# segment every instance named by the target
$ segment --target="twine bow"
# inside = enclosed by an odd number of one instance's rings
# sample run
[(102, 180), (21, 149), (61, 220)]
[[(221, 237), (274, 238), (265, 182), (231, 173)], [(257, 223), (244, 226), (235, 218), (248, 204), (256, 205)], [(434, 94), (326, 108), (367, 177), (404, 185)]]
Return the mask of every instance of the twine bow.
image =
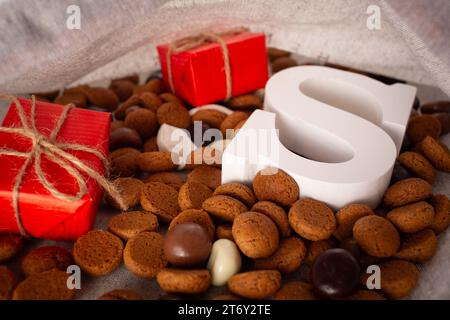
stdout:
[[(31, 126), (28, 122), (23, 107), (18, 99), (14, 96), (0, 94), (0, 98), (9, 100), (15, 103), (22, 127), (15, 128), (7, 127), (0, 127), (0, 132), (15, 134), (30, 139), (32, 146), (29, 152), (22, 152), (11, 149), (0, 148), (0, 155), (13, 156), (25, 158), (25, 161), (18, 173), (12, 191), (13, 205), (15, 216), (20, 233), (25, 237), (29, 236), (23, 225), (19, 207), (19, 189), (23, 181), (24, 175), (28, 167), (34, 163), (34, 168), (38, 179), (43, 186), (54, 196), (59, 199), (74, 201), (81, 199), (87, 192), (87, 183), (81, 173), (85, 174), (96, 181), (119, 205), (124, 211), (126, 208), (120, 193), (113, 184), (100, 174), (92, 169), (82, 161), (75, 156), (63, 150), (71, 150), (87, 152), (96, 156), (102, 161), (106, 171), (108, 171), (109, 166), (107, 158), (100, 151), (83, 145), (59, 142), (56, 138), (70, 111), (74, 106), (72, 103), (65, 106), (62, 113), (49, 137), (43, 135), (37, 131), (35, 122), (36, 102), (34, 95), (32, 96), (31, 117)], [(74, 195), (61, 192), (48, 180), (41, 167), (41, 159), (43, 154), (46, 155), (48, 160), (58, 165), (62, 168), (72, 177), (76, 180), (79, 191)]]
[(171, 60), (172, 54), (186, 51), (210, 42), (215, 42), (219, 44), (222, 50), (223, 55), (226, 83), (226, 96), (225, 100), (231, 99), (232, 89), (231, 69), (230, 66), (228, 49), (226, 44), (222, 37), (242, 33), (248, 31), (248, 28), (235, 28), (222, 33), (200, 33), (200, 34), (179, 39), (169, 44), (166, 58), (167, 64), (167, 70), (169, 83), (171, 91), (174, 92), (174, 88), (172, 71)]

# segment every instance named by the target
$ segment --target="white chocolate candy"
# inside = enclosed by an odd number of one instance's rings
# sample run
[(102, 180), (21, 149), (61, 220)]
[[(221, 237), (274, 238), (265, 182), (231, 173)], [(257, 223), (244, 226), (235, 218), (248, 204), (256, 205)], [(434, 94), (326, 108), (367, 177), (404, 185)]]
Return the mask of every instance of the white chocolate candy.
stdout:
[(212, 279), (212, 284), (215, 286), (221, 286), (227, 283), (228, 279), (240, 271), (241, 265), (241, 256), (239, 251), (237, 247), (233, 241), (226, 239), (220, 239), (214, 242), (208, 262), (207, 267), (211, 273)]
[(391, 85), (387, 85), (363, 75), (325, 67), (313, 66), (301, 66), (286, 69), (277, 73), (267, 82), (265, 90), (264, 111), (256, 110), (246, 122), (226, 149), (222, 158), (222, 183), (239, 182), (250, 184), (257, 172), (269, 166), (282, 169), (295, 179), (301, 188), (301, 197), (310, 197), (324, 202), (336, 209), (351, 203), (363, 203), (375, 208), (389, 184), (394, 162), (400, 149), (416, 91), (415, 87), (399, 83)]
[(186, 130), (166, 124), (162, 124), (160, 128), (157, 135), (157, 143), (159, 151), (171, 152), (173, 162), (179, 165), (179, 169), (183, 168), (186, 162), (187, 156), (193, 151), (197, 149), (197, 147), (191, 140), (189, 134)]
[(200, 111), (201, 110), (215, 110), (223, 113), (227, 115), (229, 115), (235, 111), (221, 105), (215, 104), (208, 104), (199, 107), (193, 108), (189, 111), (189, 113), (191, 116)]

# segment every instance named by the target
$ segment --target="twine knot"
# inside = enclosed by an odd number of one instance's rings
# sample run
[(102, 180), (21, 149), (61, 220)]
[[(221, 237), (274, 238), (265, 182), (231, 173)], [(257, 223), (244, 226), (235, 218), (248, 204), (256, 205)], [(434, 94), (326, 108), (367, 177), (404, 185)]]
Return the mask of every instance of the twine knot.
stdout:
[[(92, 154), (99, 158), (103, 163), (106, 173), (108, 172), (109, 164), (105, 155), (97, 149), (91, 148), (84, 145), (60, 142), (56, 138), (70, 111), (75, 105), (69, 104), (64, 107), (63, 111), (49, 137), (42, 135), (36, 128), (35, 120), (36, 108), (36, 100), (34, 94), (32, 98), (31, 115), (29, 124), (23, 107), (16, 96), (0, 94), (0, 98), (7, 99), (15, 103), (21, 124), (21, 127), (0, 127), (0, 132), (15, 134), (30, 139), (32, 143), (31, 149), (27, 152), (23, 152), (12, 149), (0, 148), (0, 156), (11, 156), (20, 157), (25, 159), (24, 163), (19, 171), (14, 184), (12, 192), (13, 207), (19, 231), (24, 237), (30, 237), (23, 225), (21, 215), (19, 208), (19, 189), (22, 183), (25, 172), (30, 165), (34, 164), (35, 173), (40, 183), (54, 196), (59, 199), (70, 201), (78, 201), (88, 192), (86, 179), (82, 175), (83, 173), (97, 182), (118, 204), (123, 211), (127, 209), (119, 190), (117, 190), (115, 185), (106, 178), (91, 168), (78, 158), (64, 150), (82, 151)], [(41, 163), (42, 155), (45, 155), (47, 160), (52, 162), (58, 165), (66, 171), (76, 181), (79, 191), (74, 195), (65, 193), (58, 190), (47, 178), (41, 167)]]

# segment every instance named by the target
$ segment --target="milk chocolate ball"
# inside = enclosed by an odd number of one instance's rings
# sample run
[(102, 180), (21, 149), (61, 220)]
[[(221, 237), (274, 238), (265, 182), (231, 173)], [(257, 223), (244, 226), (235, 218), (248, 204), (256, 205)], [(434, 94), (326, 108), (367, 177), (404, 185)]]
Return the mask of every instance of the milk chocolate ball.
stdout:
[(352, 293), (358, 285), (360, 277), (360, 268), (356, 259), (346, 250), (339, 248), (330, 249), (321, 254), (315, 261), (311, 271), (311, 279), (315, 293), (321, 297), (330, 299), (346, 297)]
[(175, 266), (186, 267), (199, 265), (206, 262), (210, 253), (212, 244), (208, 233), (205, 228), (195, 223), (188, 222), (177, 225), (166, 234), (164, 242), (164, 253), (167, 261)]

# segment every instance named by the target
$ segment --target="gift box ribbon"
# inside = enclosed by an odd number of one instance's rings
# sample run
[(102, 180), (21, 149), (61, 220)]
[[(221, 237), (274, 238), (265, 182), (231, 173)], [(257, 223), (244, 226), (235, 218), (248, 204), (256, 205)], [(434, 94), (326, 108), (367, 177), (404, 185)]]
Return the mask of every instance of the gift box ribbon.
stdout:
[(173, 94), (175, 92), (174, 88), (171, 64), (171, 58), (173, 53), (177, 53), (189, 50), (210, 42), (216, 42), (220, 45), (223, 54), (227, 91), (225, 100), (231, 98), (232, 87), (231, 72), (227, 45), (221, 37), (235, 35), (244, 32), (248, 32), (247, 28), (239, 27), (241, 28), (236, 28), (220, 33), (201, 33), (197, 35), (185, 37), (185, 38), (178, 39), (171, 43), (168, 48), (166, 62), (167, 60), (167, 71), (170, 88)]
[[(118, 203), (122, 210), (127, 209), (119, 191), (114, 184), (73, 155), (63, 150), (71, 150), (87, 152), (92, 154), (99, 158), (104, 165), (107, 172), (109, 167), (107, 158), (98, 150), (79, 144), (64, 143), (57, 141), (57, 137), (60, 130), (74, 105), (70, 104), (66, 105), (55, 127), (47, 138), (36, 129), (35, 121), (36, 107), (36, 101), (34, 96), (32, 96), (31, 116), (30, 120), (31, 124), (28, 123), (23, 107), (18, 99), (14, 96), (0, 94), (0, 98), (9, 100), (15, 103), (21, 123), (21, 127), (0, 127), (0, 132), (15, 134), (30, 139), (32, 144), (31, 149), (27, 152), (23, 152), (11, 149), (0, 148), (0, 156), (12, 156), (25, 158), (25, 162), (19, 171), (13, 187), (12, 193), (14, 213), (20, 233), (25, 237), (29, 236), (22, 223), (19, 207), (19, 190), (25, 173), (28, 167), (34, 163), (35, 171), (40, 183), (55, 197), (63, 200), (76, 201), (82, 198), (87, 192), (87, 185), (82, 173), (93, 179)], [(44, 153), (49, 160), (57, 164), (76, 180), (79, 190), (77, 194), (73, 195), (61, 192), (50, 183), (46, 177), (41, 167), (41, 157)]]

